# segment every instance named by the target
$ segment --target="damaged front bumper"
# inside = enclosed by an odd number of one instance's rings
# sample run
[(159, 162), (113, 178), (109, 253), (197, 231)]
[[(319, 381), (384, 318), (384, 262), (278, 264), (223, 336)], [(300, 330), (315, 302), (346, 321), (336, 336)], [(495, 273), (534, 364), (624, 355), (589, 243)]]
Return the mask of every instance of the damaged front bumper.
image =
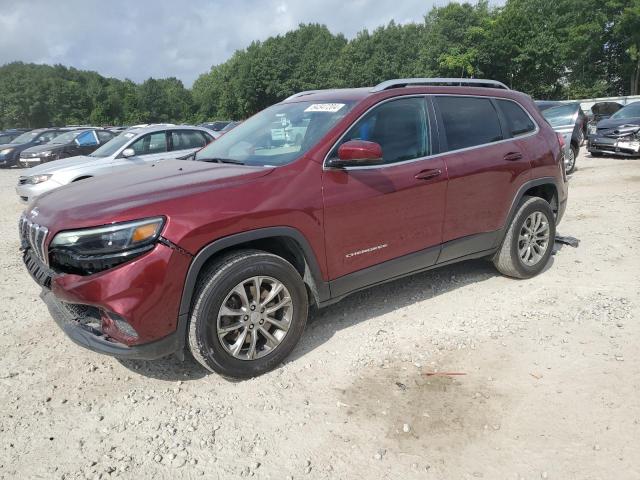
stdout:
[(632, 134), (622, 135), (610, 134), (612, 135), (591, 135), (588, 139), (587, 150), (592, 153), (608, 154), (633, 157), (640, 156), (640, 138), (637, 133)]

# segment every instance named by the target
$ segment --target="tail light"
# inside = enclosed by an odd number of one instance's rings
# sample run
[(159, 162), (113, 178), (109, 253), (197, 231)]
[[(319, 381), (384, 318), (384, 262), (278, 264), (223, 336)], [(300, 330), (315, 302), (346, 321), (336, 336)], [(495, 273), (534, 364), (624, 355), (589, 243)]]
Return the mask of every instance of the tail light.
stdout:
[(565, 141), (563, 135), (559, 133), (557, 133), (557, 135), (561, 148), (561, 149), (564, 153), (565, 144)]

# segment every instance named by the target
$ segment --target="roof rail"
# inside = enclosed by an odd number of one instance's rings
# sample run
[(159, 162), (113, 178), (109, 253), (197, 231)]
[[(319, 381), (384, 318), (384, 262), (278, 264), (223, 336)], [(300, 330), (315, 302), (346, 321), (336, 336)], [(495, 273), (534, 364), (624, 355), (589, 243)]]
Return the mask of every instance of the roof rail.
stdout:
[(303, 96), (309, 95), (315, 93), (321, 92), (326, 90), (318, 89), (320, 90), (311, 90), (299, 92), (292, 95), (288, 97), (284, 100), (282, 101), (288, 101), (288, 100)]
[(510, 89), (503, 83), (498, 81), (485, 79), (453, 78), (408, 78), (404, 79), (396, 79), (384, 81), (371, 89), (372, 93), (378, 92), (390, 89), (416, 85), (440, 85), (463, 86), (472, 86), (493, 88), (506, 89)]

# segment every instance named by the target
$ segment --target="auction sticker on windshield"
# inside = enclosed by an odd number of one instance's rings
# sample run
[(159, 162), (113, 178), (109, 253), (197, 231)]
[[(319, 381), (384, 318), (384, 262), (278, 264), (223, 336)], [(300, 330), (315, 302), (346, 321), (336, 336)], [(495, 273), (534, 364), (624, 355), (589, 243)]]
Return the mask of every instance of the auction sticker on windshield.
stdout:
[(321, 104), (313, 104), (308, 107), (303, 111), (308, 112), (323, 112), (334, 113), (338, 111), (345, 106), (345, 104), (337, 103), (323, 103)]

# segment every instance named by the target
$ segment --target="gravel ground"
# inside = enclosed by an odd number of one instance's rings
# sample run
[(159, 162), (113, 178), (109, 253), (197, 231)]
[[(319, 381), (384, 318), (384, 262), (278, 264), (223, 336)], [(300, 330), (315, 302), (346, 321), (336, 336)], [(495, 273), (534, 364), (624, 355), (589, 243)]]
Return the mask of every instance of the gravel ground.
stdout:
[[(20, 170), (0, 170), (0, 272), (0, 478), (233, 478), (244, 477), (265, 478), (576, 479), (640, 479), (640, 162), (581, 156), (571, 182), (569, 206), (558, 233), (581, 239), (579, 249), (561, 245), (545, 273), (526, 282), (503, 278), (486, 261), (469, 262), (421, 274), (360, 293), (313, 315), (302, 341), (285, 365), (262, 377), (235, 383), (208, 373), (191, 361), (122, 362), (75, 347), (56, 327), (38, 296), (38, 289), (20, 263), (16, 223), (21, 209), (13, 190)], [(460, 372), (464, 376), (427, 376), (431, 372)]]

